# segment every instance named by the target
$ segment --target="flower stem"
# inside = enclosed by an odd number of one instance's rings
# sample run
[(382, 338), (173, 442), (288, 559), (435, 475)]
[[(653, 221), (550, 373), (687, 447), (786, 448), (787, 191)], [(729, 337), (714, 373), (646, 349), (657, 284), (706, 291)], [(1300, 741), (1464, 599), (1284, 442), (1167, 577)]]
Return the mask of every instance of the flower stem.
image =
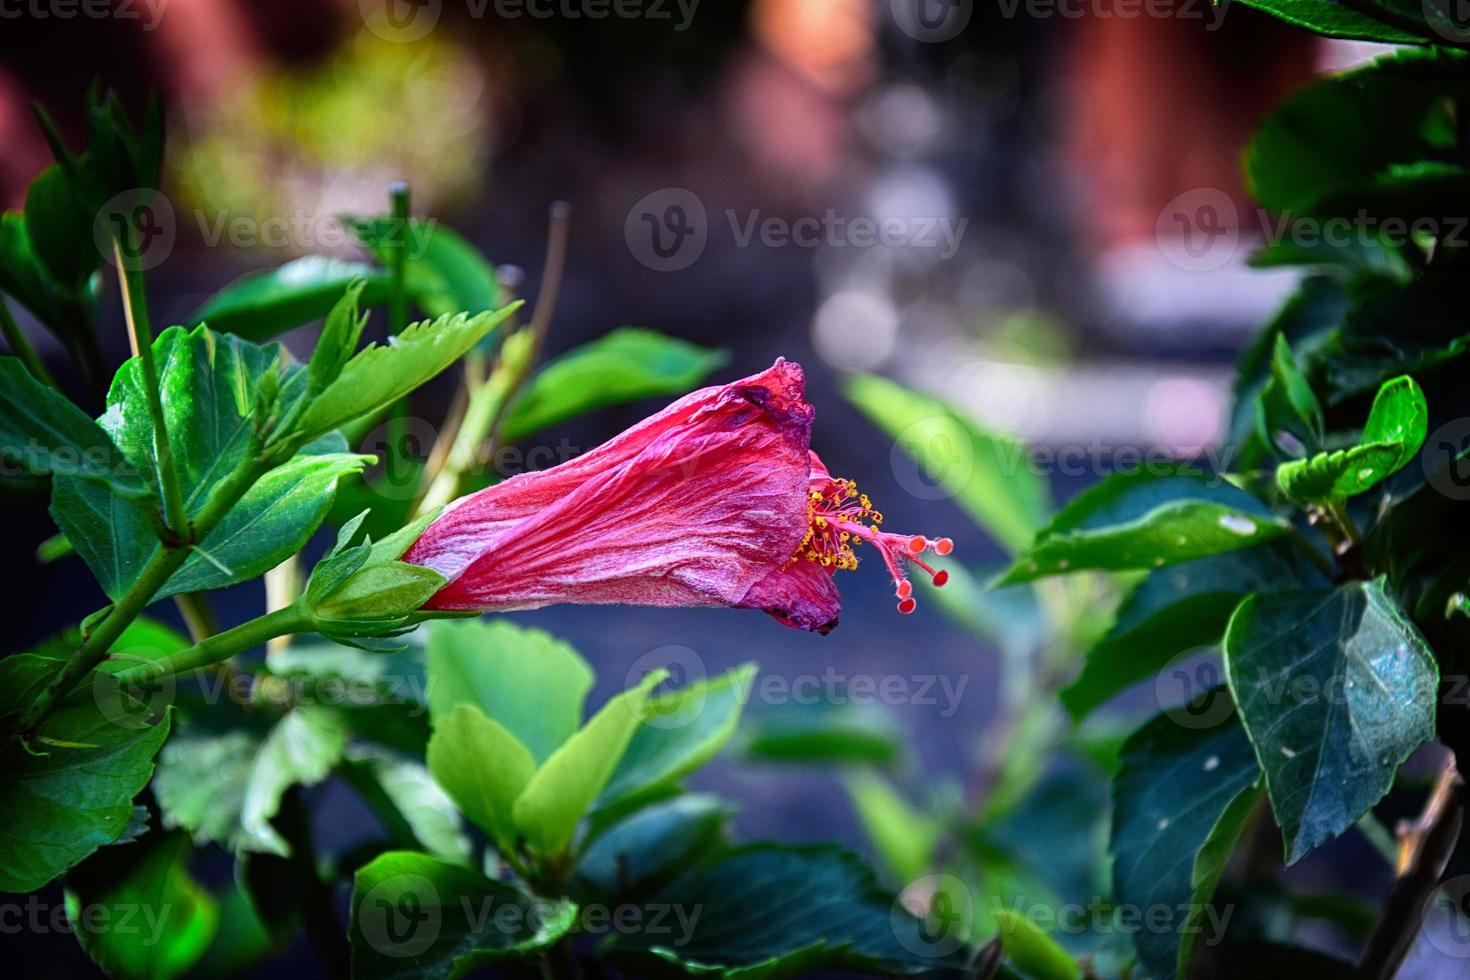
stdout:
[(406, 262), (407, 233), (410, 211), (410, 188), (406, 181), (396, 181), (390, 185), (391, 218), (388, 234), (390, 283), (389, 309), (391, 334), (395, 336), (402, 332), (407, 325)]
[(56, 387), (56, 382), (45, 366), (31, 342), (19, 326), (5, 301), (4, 297), (0, 295), (0, 329), (12, 352), (17, 356), (36, 379), (49, 386)]
[(134, 354), (139, 360), (149, 413), (152, 420), (156, 463), (168, 529), (181, 541), (190, 541), (190, 529), (171, 449), (161, 397), (159, 379), (153, 356), (151, 330), (142, 275), (125, 256), (121, 240), (114, 237), (113, 246), (122, 294), (124, 313)]
[(142, 682), (216, 664), (276, 637), (309, 630), (312, 626), (309, 616), (297, 606), (293, 605), (261, 616), (209, 637), (189, 648), (161, 658), (141, 663), (117, 673), (114, 677), (122, 684)]

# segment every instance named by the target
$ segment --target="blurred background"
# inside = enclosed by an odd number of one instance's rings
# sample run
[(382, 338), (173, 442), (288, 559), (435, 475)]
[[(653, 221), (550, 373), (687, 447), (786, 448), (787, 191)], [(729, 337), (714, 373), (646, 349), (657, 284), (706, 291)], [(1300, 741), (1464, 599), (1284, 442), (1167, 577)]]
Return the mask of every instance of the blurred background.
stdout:
[[(15, 4), (0, 8), (0, 205), (20, 207), (28, 181), (52, 159), (30, 105), (43, 104), (75, 148), (83, 143), (85, 92), (99, 79), (137, 110), (152, 92), (163, 97), (169, 126), (164, 191), (173, 208), (173, 251), (148, 276), (156, 325), (178, 322), (241, 273), (307, 254), (357, 255), (336, 215), (385, 210), (390, 180), (411, 182), (415, 212), (456, 228), (534, 296), (552, 201), (571, 202), (571, 252), (547, 351), (555, 353), (622, 325), (644, 326), (730, 353), (721, 382), (759, 370), (781, 355), (804, 363), (818, 419), (814, 445), (834, 472), (857, 479), (898, 529), (952, 536), (969, 566), (997, 566), (1004, 553), (839, 393), (844, 374), (871, 371), (948, 400), (989, 428), (1022, 437), (1060, 501), (1108, 471), (1151, 457), (1218, 457), (1228, 419), (1232, 360), (1293, 285), (1293, 272), (1248, 270), (1247, 257), (1269, 229), (1240, 182), (1238, 159), (1250, 130), (1271, 105), (1315, 74), (1371, 58), (1374, 46), (1321, 40), (1240, 6), (1171, 0), (624, 0), (125, 0)], [(598, 703), (657, 657), (709, 674), (750, 659), (779, 679), (934, 678), (931, 696), (878, 706), (884, 722), (911, 737), (906, 779), (958, 789), (987, 749), (1004, 695), (1000, 649), (954, 627), (928, 603), (910, 618), (895, 615), (886, 576), (867, 568), (844, 577), (844, 624), (827, 638), (791, 632), (756, 614), (721, 611), (556, 608), (519, 617), (570, 639), (599, 670)], [(739, 803), (738, 836), (866, 842), (831, 769), (751, 765), (733, 759), (698, 777)], [(7, 644), (18, 649), (95, 609), (102, 599), (78, 560), (18, 569), (10, 596), (24, 624)], [(536, 437), (559, 459), (598, 443), (659, 406), (643, 403), (606, 411)], [(11, 502), (13, 554), (27, 555), (54, 531), (40, 499)], [(345, 792), (326, 833), (350, 842), (366, 819)], [(103, 316), (112, 364), (127, 356), (111, 282)], [(219, 607), (226, 621), (249, 614), (261, 597), (238, 588)], [(432, 386), (412, 414), (442, 418)], [(299, 355), (310, 349), (312, 328), (285, 340)], [(43, 356), (60, 365), (63, 352), (35, 331)], [(1075, 806), (1101, 813), (1103, 800), (1075, 799)]]

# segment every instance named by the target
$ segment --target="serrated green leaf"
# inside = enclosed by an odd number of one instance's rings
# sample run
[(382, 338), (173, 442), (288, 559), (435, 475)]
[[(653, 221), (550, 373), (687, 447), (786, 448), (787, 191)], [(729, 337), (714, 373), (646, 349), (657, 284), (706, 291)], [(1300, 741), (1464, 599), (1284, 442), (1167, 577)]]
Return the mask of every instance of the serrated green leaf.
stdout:
[(1259, 547), (1204, 558), (1153, 571), (1125, 598), (1107, 635), (1089, 651), (1081, 674), (1058, 695), (1074, 721), (1079, 721), (1108, 700), (1163, 668), (1175, 657), (1194, 649), (1219, 645), (1231, 615), (1244, 595), (1325, 583), (1314, 569), (1293, 550), (1271, 543)]
[(1278, 824), (1282, 827), (1288, 864), (1355, 824), (1390, 788), (1399, 765), (1434, 733), (1438, 669), (1433, 653), (1380, 580), (1350, 583), (1330, 591), (1284, 592), (1252, 596), (1243, 601), (1230, 621), (1224, 642), (1226, 676), (1263, 772)]
[(327, 314), (319, 338), (307, 365), (307, 398), (323, 390), (336, 378), (354, 353), (369, 317), (367, 312), (359, 313), (359, 304), (366, 284), (365, 280), (357, 279), (348, 284), (341, 297)]
[(369, 265), (310, 254), (275, 268), (250, 273), (232, 282), (208, 300), (190, 318), (191, 325), (206, 324), (217, 332), (237, 335), (256, 341), (263, 341), (326, 316), (343, 297), (351, 284), (359, 280), (364, 284), (363, 305), (382, 303), (387, 296), (388, 282), (386, 273)]
[(649, 903), (699, 913), (663, 932), (629, 930), (611, 938), (609, 951), (633, 958), (649, 956), (694, 975), (752, 980), (794, 976), (809, 971), (856, 971), (889, 975), (911, 975), (963, 967), (968, 950), (954, 934), (955, 923), (942, 923), (936, 932), (908, 914), (854, 855), (833, 846), (789, 846), (758, 844), (735, 850), (680, 877), (653, 895)]
[(219, 910), (212, 896), (188, 873), (189, 841), (180, 835), (140, 841), (125, 848), (105, 848), (66, 875), (65, 905), (69, 922), (81, 946), (108, 976), (120, 980), (166, 980), (186, 974), (205, 953), (219, 926)]
[(519, 833), (548, 860), (565, 853), (570, 845), (580, 821), (610, 781), (631, 740), (645, 716), (645, 708), (650, 692), (667, 677), (664, 671), (652, 671), (636, 686), (610, 699), (605, 706), (543, 762), (513, 805), (513, 821)]
[(0, 356), (0, 458), (31, 475), (67, 474), (108, 484), (115, 493), (136, 499), (147, 494), (147, 488), (105, 431), (59, 392), (34, 378), (17, 357)]
[(507, 442), (517, 442), (538, 430), (601, 408), (649, 397), (679, 395), (698, 385), (706, 376), (729, 361), (726, 352), (705, 348), (651, 330), (623, 327), (553, 359), (534, 375), (509, 411), (502, 431)]
[(469, 820), (486, 831), (504, 849), (514, 851), (517, 835), (513, 814), (515, 801), (526, 788), (536, 770), (536, 762), (530, 752), (512, 733), (473, 704), (460, 702), (449, 713), (436, 718), (434, 731), (427, 748), (428, 769)]
[(758, 670), (754, 664), (746, 664), (715, 679), (698, 682), (649, 700), (644, 710), (644, 722), (638, 727), (610, 780), (597, 800), (595, 809), (612, 808), (673, 784), (705, 764), (727, 744), (735, 732)]
[[(154, 759), (170, 730), (170, 712), (151, 724), (144, 709), (114, 687), (104, 699), (104, 674), (69, 695), (42, 721), (28, 749), (13, 737), (0, 746), (0, 812), (6, 813), (6, 833), (0, 843), (0, 891), (20, 893), (34, 891), (126, 831), (133, 816), (133, 801), (154, 772)], [(0, 719), (12, 718), (32, 702), (59, 669), (60, 662), (26, 653), (13, 655), (0, 662)], [(98, 708), (104, 702), (124, 708), (110, 718)]]
[(521, 306), (518, 301), (500, 310), (468, 316), (463, 314), (448, 315), (411, 325), (385, 346), (369, 345), (348, 361), (337, 378), (306, 408), (296, 426), (302, 438), (313, 438), (390, 404), (434, 377), (460, 358)]
[(436, 621), (428, 625), (428, 667), (430, 715), (436, 725), (461, 703), (474, 704), (524, 744), (539, 765), (581, 725), (584, 700), (594, 681), (591, 669), (573, 648), (544, 631), (516, 626), (503, 620), (484, 621)]
[(1182, 469), (1157, 475), (1143, 471), (1111, 475), (1079, 494), (1038, 534), (1030, 549), (1019, 557), (997, 584), (1007, 585), (1078, 569), (1124, 570), (1153, 568), (1249, 547), (1285, 532), (1289, 525), (1257, 498), (1222, 479)]
[(577, 907), (569, 902), (533, 898), (508, 885), (426, 855), (392, 851), (375, 859), (355, 874), (351, 906), (352, 976), (358, 980), (420, 980), (429, 977), (452, 980), (478, 968), (531, 958), (566, 935), (576, 923)]
[[(1114, 781), (1114, 814), (1110, 851), (1113, 857), (1114, 895), (1119, 902), (1143, 911), (1166, 909), (1172, 914), (1163, 928), (1153, 922), (1133, 935), (1141, 964), (1153, 978), (1184, 977), (1192, 949), (1201, 931), (1213, 943), (1224, 937), (1212, 933), (1206, 913), (1223, 867), (1259, 794), (1260, 771), (1246, 734), (1233, 716), (1204, 727), (1190, 727), (1173, 713), (1165, 713), (1145, 724), (1123, 746), (1120, 769)], [(1216, 690), (1206, 697), (1224, 696)]]
[(1051, 509), (1050, 494), (1041, 478), (1030, 468), (1024, 445), (1011, 438), (984, 430), (950, 406), (876, 376), (860, 375), (846, 379), (844, 397), (895, 440), (895, 451), (911, 455), (929, 480), (934, 481), (933, 494), (951, 496), (976, 521), (1012, 553), (1025, 548), (1038, 528), (1044, 524)]
[(219, 734), (184, 733), (170, 742), (160, 756), (153, 787), (162, 811), (164, 827), (186, 829), (198, 845), (216, 841), (235, 850), (252, 850), (289, 857), (290, 850), (286, 842), (271, 824), (287, 790), (296, 785), (312, 785), (325, 779), (342, 755), (347, 736), (333, 714), (323, 708), (307, 705), (291, 709), (264, 737), (240, 729)]

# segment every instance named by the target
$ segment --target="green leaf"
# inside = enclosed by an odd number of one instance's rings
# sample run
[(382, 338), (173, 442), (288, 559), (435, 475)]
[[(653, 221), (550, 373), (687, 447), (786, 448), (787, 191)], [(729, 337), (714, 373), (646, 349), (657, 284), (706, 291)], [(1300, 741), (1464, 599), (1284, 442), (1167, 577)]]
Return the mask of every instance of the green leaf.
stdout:
[(1300, 89), (1275, 108), (1254, 133), (1243, 162), (1251, 193), (1266, 209), (1299, 218), (1324, 210), (1352, 214), (1353, 196), (1390, 168), (1442, 157), (1456, 145), (1450, 103), (1444, 95), (1461, 69), (1457, 57), (1428, 52), (1405, 51), (1384, 57), (1363, 68), (1323, 78)]
[[(1373, 41), (1394, 44), (1422, 44), (1426, 39), (1435, 40), (1427, 29), (1408, 31), (1397, 25), (1401, 19), (1392, 24), (1362, 11), (1361, 7), (1351, 6), (1341, 0), (1241, 0), (1245, 5), (1261, 10), (1289, 23), (1328, 37)], [(1379, 2), (1370, 2), (1364, 5), (1370, 11), (1380, 6)], [(1392, 4), (1382, 4), (1383, 8), (1393, 10)]]
[(1000, 938), (1006, 953), (1020, 971), (1034, 980), (1077, 980), (1082, 975), (1079, 966), (1058, 943), (1030, 919), (1011, 910), (1004, 909), (997, 912)]
[(1385, 383), (1378, 392), (1358, 444), (1348, 449), (1318, 454), (1308, 459), (1284, 464), (1277, 469), (1277, 482), (1282, 491), (1295, 499), (1313, 502), (1339, 501), (1364, 492), (1414, 459), (1425, 441), (1428, 431), (1428, 410), (1422, 391), (1412, 378), (1403, 376)]
[(395, 561), (383, 564), (367, 566), (346, 579), (343, 584), (312, 607), (313, 614), (326, 621), (343, 621), (389, 619), (404, 616), (418, 609), (447, 582), (444, 576), (426, 567)]
[(405, 228), (399, 229), (397, 219), (385, 215), (368, 218), (344, 218), (365, 246), (385, 266), (393, 266), (394, 238), (401, 229), (404, 249), (405, 281), (408, 292), (423, 311), (432, 317), (458, 313), (477, 313), (497, 309), (502, 303), (501, 291), (493, 267), (474, 246), (450, 228), (432, 220), (409, 219)]
[(892, 767), (902, 756), (901, 736), (887, 714), (863, 705), (838, 705), (823, 699), (810, 704), (788, 701), (777, 708), (754, 714), (747, 726), (744, 753), (749, 759), (770, 762), (825, 765), (847, 763), (863, 763)]
[(340, 375), (342, 369), (354, 354), (369, 317), (369, 312), (359, 313), (359, 305), (366, 281), (354, 279), (346, 288), (342, 296), (326, 315), (322, 330), (307, 366), (307, 390), (309, 398), (323, 390)]
[(503, 427), (504, 440), (514, 443), (539, 430), (604, 407), (656, 396), (674, 396), (688, 391), (729, 360), (725, 352), (708, 349), (649, 330), (625, 326), (551, 360), (532, 378), (510, 409)]
[(494, 312), (448, 315), (411, 325), (385, 346), (369, 345), (348, 361), (337, 378), (306, 408), (296, 426), (302, 438), (313, 438), (386, 406), (433, 378), (460, 358), (522, 305), (518, 302)]
[(684, 795), (647, 807), (617, 824), (596, 839), (579, 858), (576, 872), (579, 886), (604, 899), (622, 899), (687, 868), (702, 855), (723, 841), (727, 823), (732, 813), (730, 807), (716, 797), (702, 794)]
[(982, 430), (960, 412), (940, 401), (911, 391), (878, 376), (858, 375), (845, 380), (844, 396), (895, 440), (894, 452), (903, 451), (913, 458), (933, 485), (909, 489), (930, 497), (951, 496), (976, 521), (1012, 553), (1024, 549), (1052, 509), (1046, 483), (1031, 469), (1024, 445), (1011, 438)]
[(712, 759), (733, 737), (758, 670), (754, 664), (746, 664), (717, 678), (699, 682), (649, 700), (644, 710), (644, 718), (595, 805), (598, 810), (623, 805), (676, 783)]
[(1285, 838), (1287, 864), (1354, 825), (1390, 788), (1399, 765), (1434, 733), (1438, 668), (1430, 647), (1379, 581), (1353, 582), (1330, 591), (1288, 592), (1253, 596), (1244, 600), (1230, 621), (1224, 644), (1227, 679), (1265, 776), (1273, 808)]
[(469, 820), (487, 832), (503, 850), (514, 852), (517, 834), (513, 816), (515, 802), (528, 785), (536, 771), (536, 762), (528, 749), (500, 723), (488, 717), (474, 704), (461, 702), (446, 716), (438, 716), (427, 749), (428, 769)]
[(1161, 670), (1175, 657), (1201, 647), (1219, 646), (1232, 613), (1244, 595), (1300, 587), (1306, 584), (1327, 584), (1296, 551), (1270, 543), (1259, 547), (1208, 557), (1154, 571), (1125, 598), (1107, 635), (1089, 651), (1081, 674), (1058, 695), (1072, 718), (1078, 722), (1112, 697)]
[(468, 864), (471, 856), (471, 842), (464, 832), (460, 818), (460, 809), (422, 763), (372, 746), (354, 745), (347, 748), (345, 755), (349, 765), (368, 775), (382, 791), (384, 801), (391, 807), (419, 848), (439, 858), (458, 864)]
[[(148, 722), (145, 710), (100, 674), (67, 697), (42, 722), (27, 747), (10, 738), (0, 748), (0, 812), (6, 813), (6, 832), (0, 844), (0, 891), (20, 893), (35, 891), (103, 845), (121, 837), (133, 818), (134, 800), (154, 771), (154, 759), (170, 730), (168, 711), (155, 723)], [(61, 664), (29, 653), (12, 655), (0, 662), (0, 718), (12, 718), (27, 706), (52, 679)], [(104, 703), (121, 709), (107, 716), (99, 708)]]
[(453, 979), (481, 967), (531, 958), (569, 933), (576, 921), (577, 907), (569, 902), (532, 898), (511, 886), (426, 855), (390, 851), (356, 872), (351, 903), (352, 976), (358, 980), (418, 980), (425, 977)]
[(144, 497), (148, 491), (106, 432), (59, 392), (34, 378), (17, 357), (0, 356), (0, 458), (35, 476), (67, 474), (108, 484), (115, 493), (132, 498)]
[(329, 514), (339, 480), (359, 473), (374, 457), (343, 453), (298, 456), (266, 473), (227, 514), (153, 598), (157, 599), (179, 593), (217, 589), (258, 577), (300, 551)]
[(1277, 331), (1271, 361), (1271, 371), (1257, 403), (1257, 427), (1262, 440), (1271, 445), (1278, 446), (1277, 433), (1284, 431), (1292, 435), (1310, 451), (1319, 447), (1324, 435), (1324, 420), (1321, 406), (1305, 377), (1298, 366), (1285, 336)]
[(475, 705), (520, 741), (540, 765), (580, 727), (584, 700), (594, 681), (591, 669), (573, 648), (544, 631), (516, 626), (502, 619), (486, 622), (470, 620), (433, 622), (428, 625), (429, 714), (436, 727), (460, 702)]
[(238, 335), (256, 341), (266, 340), (326, 316), (344, 297), (353, 282), (360, 281), (364, 284), (363, 305), (383, 303), (388, 293), (387, 273), (368, 265), (310, 254), (275, 268), (250, 273), (234, 281), (212, 297), (190, 318), (191, 325), (206, 324), (215, 331)]
[(653, 671), (634, 687), (612, 698), (603, 708), (544, 761), (513, 805), (513, 820), (520, 834), (548, 860), (564, 853), (571, 844), (577, 826), (609, 781), (645, 716), (645, 704), (652, 690), (667, 677), (665, 671)]
[(94, 215), (86, 210), (78, 200), (77, 193), (60, 164), (51, 164), (32, 180), (27, 192), (24, 213), (28, 239), (48, 278), (72, 296), (82, 292), (88, 279), (103, 262), (93, 235)]
[(325, 779), (342, 755), (347, 736), (331, 711), (310, 705), (292, 708), (263, 738), (240, 729), (219, 734), (184, 733), (170, 742), (161, 755), (153, 787), (160, 806), (165, 828), (185, 828), (199, 846), (214, 840), (236, 851), (249, 850), (289, 857), (291, 848), (271, 824), (287, 790), (296, 785), (312, 785)]
[(184, 836), (166, 836), (101, 850), (66, 876), (65, 898), (66, 914), (81, 946), (109, 977), (124, 980), (169, 980), (187, 973), (207, 950), (219, 926), (219, 910), (212, 896), (188, 872), (189, 842)]
[(649, 904), (699, 912), (660, 934), (653, 930), (621, 932), (608, 943), (611, 952), (631, 957), (650, 957), (680, 967), (685, 973), (750, 980), (790, 976), (820, 970), (909, 975), (963, 967), (966, 950), (951, 931), (954, 923), (942, 923), (938, 935), (905, 911), (854, 855), (833, 846), (790, 846), (759, 844), (738, 849), (681, 877), (653, 895)]
[[(1114, 815), (1110, 851), (1113, 857), (1114, 896), (1119, 903), (1146, 913), (1163, 908), (1173, 913), (1167, 923), (1151, 921), (1133, 936), (1143, 968), (1154, 978), (1184, 977), (1197, 936), (1218, 943), (1221, 924), (1209, 917), (1210, 902), (1226, 861), (1259, 794), (1260, 771), (1246, 734), (1233, 716), (1202, 728), (1182, 725), (1187, 716), (1166, 712), (1149, 721), (1125, 742), (1114, 786)], [(1218, 689), (1203, 697), (1224, 696)]]
[(1157, 475), (1142, 471), (1111, 475), (1074, 497), (1038, 535), (1030, 550), (1020, 556), (997, 584), (1006, 585), (1077, 569), (1122, 570), (1152, 568), (1246, 548), (1287, 531), (1288, 524), (1257, 498), (1222, 479), (1182, 469)]
[(861, 823), (875, 851), (896, 880), (905, 881), (915, 880), (930, 870), (933, 856), (940, 839), (941, 829), (937, 820), (928, 814), (918, 810), (897, 794), (887, 781), (869, 773), (850, 776), (846, 781), (846, 787)]

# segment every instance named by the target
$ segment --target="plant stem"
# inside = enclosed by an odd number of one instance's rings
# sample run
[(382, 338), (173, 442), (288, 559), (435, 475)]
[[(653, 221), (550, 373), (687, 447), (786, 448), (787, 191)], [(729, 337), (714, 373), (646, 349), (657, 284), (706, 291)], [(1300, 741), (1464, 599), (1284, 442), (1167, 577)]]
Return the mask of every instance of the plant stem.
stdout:
[(3, 296), (0, 294), (0, 329), (11, 350), (22, 362), (36, 379), (54, 388), (57, 384), (28, 338), (14, 318)]
[(141, 682), (216, 664), (276, 637), (309, 630), (313, 627), (309, 615), (294, 605), (261, 616), (209, 637), (191, 647), (159, 659), (145, 662), (118, 672), (115, 676), (121, 684)]
[(162, 402), (156, 365), (153, 358), (151, 330), (142, 275), (125, 257), (120, 239), (114, 238), (113, 249), (118, 269), (125, 317), (134, 354), (139, 360), (149, 412), (152, 420), (156, 462), (168, 528), (181, 542), (190, 540), (190, 529), (171, 449)]
[(1464, 814), (1464, 783), (1456, 767), (1454, 756), (1449, 756), (1419, 818), (1400, 832), (1401, 844), (1399, 876), (1359, 961), (1360, 972), (1363, 977), (1387, 980), (1395, 975), (1422, 928), (1426, 904), (1436, 889), (1458, 841)]
[[(187, 548), (160, 543), (126, 593), (110, 609), (53, 681), (43, 690), (20, 720), (19, 731), (29, 732), (89, 673), (105, 659), (114, 642), (152, 600), (154, 596), (192, 552)], [(207, 538), (208, 534), (267, 468), (268, 464), (257, 459), (249, 458), (216, 486), (195, 518), (194, 527), (201, 540)]]
[(403, 331), (407, 324), (406, 261), (407, 226), (410, 219), (410, 189), (407, 182), (395, 181), (389, 188), (391, 207), (391, 221), (389, 227), (390, 291), (389, 303), (390, 331), (395, 336)]
[(207, 598), (201, 593), (180, 593), (174, 597), (175, 604), (184, 620), (190, 639), (197, 644), (211, 635), (219, 632), (217, 620)]

